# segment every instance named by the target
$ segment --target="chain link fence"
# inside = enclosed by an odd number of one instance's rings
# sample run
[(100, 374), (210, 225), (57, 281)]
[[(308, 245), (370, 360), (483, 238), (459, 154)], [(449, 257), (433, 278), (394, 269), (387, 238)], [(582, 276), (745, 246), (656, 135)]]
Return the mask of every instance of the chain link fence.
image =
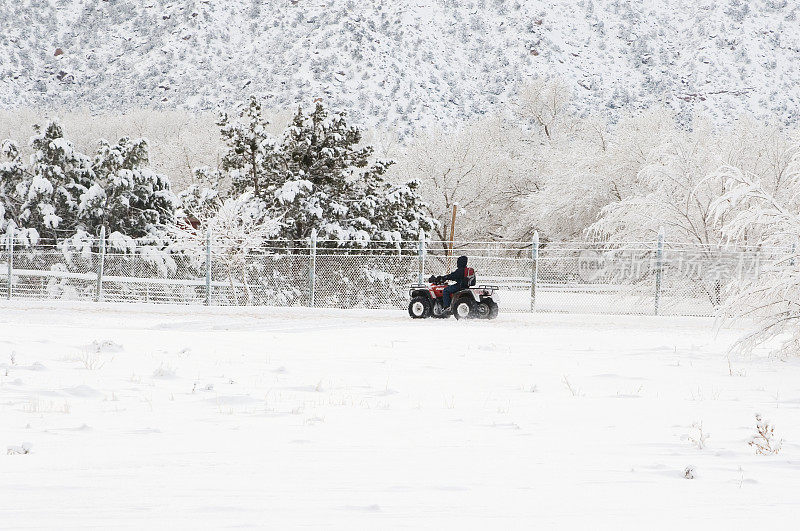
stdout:
[(713, 316), (724, 300), (730, 283), (757, 277), (762, 267), (791, 253), (789, 249), (731, 249), (664, 242), (599, 243), (595, 242), (454, 242), (452, 249), (447, 242), (428, 241), (372, 244), (363, 247), (341, 246), (334, 241), (274, 242), (248, 252), (226, 253), (212, 247), (201, 253), (174, 253), (146, 248), (124, 253), (106, 247), (104, 239), (79, 251), (55, 247), (24, 247), (7, 240), (0, 253), (0, 296), (11, 299), (53, 299), (184, 304), (297, 306), (345, 308), (404, 308), (408, 301), (408, 285), (453, 270), (456, 256), (467, 255), (480, 283), (498, 286), (498, 302), (502, 312), (545, 312), (655, 315)]

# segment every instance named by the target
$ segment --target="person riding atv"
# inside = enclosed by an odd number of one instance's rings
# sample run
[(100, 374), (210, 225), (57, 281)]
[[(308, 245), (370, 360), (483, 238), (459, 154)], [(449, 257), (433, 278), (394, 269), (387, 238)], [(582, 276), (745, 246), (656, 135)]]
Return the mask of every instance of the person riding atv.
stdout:
[(474, 277), (474, 273), (471, 269), (467, 267), (468, 257), (462, 255), (457, 260), (457, 269), (448, 275), (437, 277), (434, 279), (439, 283), (443, 283), (447, 281), (452, 281), (456, 282), (443, 290), (442, 302), (442, 306), (445, 312), (451, 311), (450, 305), (452, 295), (457, 292), (470, 287), (470, 279)]
[[(457, 261), (457, 269), (448, 275), (442, 276), (430, 276), (427, 284), (419, 283), (411, 285), (409, 290), (410, 300), (408, 308), (409, 315), (415, 319), (422, 319), (430, 317), (444, 318), (454, 315), (458, 319), (470, 318), (487, 319), (495, 319), (498, 314), (498, 305), (492, 298), (499, 287), (490, 285), (482, 285), (476, 286), (476, 277), (474, 269), (467, 267), (467, 256), (460, 256)], [(447, 280), (455, 282), (451, 285), (446, 285)]]

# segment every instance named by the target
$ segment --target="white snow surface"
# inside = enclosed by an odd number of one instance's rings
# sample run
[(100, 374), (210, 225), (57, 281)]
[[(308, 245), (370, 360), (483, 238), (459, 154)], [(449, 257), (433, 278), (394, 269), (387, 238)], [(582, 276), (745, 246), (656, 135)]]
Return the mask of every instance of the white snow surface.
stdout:
[[(10, 451), (0, 456), (0, 527), (7, 529), (58, 528), (220, 528), (235, 527), (375, 529), (408, 528), (555, 529), (785, 529), (800, 509), (800, 360), (781, 361), (759, 355), (729, 363), (724, 352), (742, 330), (725, 328), (715, 335), (711, 319), (655, 317), (503, 314), (494, 322), (414, 321), (401, 311), (224, 308), (0, 301), (0, 445)], [(784, 443), (778, 456), (758, 456), (746, 443), (755, 430), (755, 412), (769, 420)], [(708, 437), (702, 450), (686, 438), (700, 421)]]

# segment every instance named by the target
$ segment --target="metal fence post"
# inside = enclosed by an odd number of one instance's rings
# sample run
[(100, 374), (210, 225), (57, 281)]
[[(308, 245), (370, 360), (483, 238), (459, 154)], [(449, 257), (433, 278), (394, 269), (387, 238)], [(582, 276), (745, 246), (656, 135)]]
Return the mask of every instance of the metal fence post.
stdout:
[(211, 258), (211, 229), (210, 224), (207, 226), (206, 237), (206, 253), (205, 276), (205, 305), (209, 306), (211, 302), (211, 269), (212, 265)]
[(105, 255), (106, 235), (105, 226), (101, 226), (100, 237), (99, 262), (97, 272), (96, 297), (96, 302), (102, 301), (103, 297), (102, 288), (103, 290), (103, 275)]
[(663, 251), (664, 231), (662, 226), (659, 231), (657, 243), (656, 268), (655, 290), (654, 309), (654, 315), (658, 315), (659, 311), (660, 298), (661, 294), (661, 287), (663, 264)]
[(309, 279), (310, 301), (310, 306), (315, 307), (315, 286), (316, 276), (315, 272), (316, 268), (316, 257), (317, 237), (317, 233), (316, 229), (313, 229), (311, 235), (310, 262)]
[(538, 231), (535, 230), (532, 241), (532, 248), (531, 252), (532, 264), (531, 291), (530, 311), (535, 313), (536, 299), (536, 290), (538, 278), (538, 259), (539, 237)]
[(7, 233), (7, 252), (8, 256), (7, 271), (7, 299), (11, 300), (13, 291), (12, 284), (13, 265), (14, 249), (14, 239), (13, 228)]
[(419, 266), (418, 283), (424, 283), (425, 269), (426, 250), (425, 239), (425, 233), (423, 229), (420, 229), (419, 238), (419, 246), (418, 250), (419, 256)]

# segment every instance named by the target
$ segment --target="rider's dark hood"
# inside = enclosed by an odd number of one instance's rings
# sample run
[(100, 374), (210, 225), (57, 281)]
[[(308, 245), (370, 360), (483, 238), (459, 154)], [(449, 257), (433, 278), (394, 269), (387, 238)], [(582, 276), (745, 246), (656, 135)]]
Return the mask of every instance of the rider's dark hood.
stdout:
[(463, 268), (467, 266), (467, 256), (460, 256), (457, 260), (457, 268)]

